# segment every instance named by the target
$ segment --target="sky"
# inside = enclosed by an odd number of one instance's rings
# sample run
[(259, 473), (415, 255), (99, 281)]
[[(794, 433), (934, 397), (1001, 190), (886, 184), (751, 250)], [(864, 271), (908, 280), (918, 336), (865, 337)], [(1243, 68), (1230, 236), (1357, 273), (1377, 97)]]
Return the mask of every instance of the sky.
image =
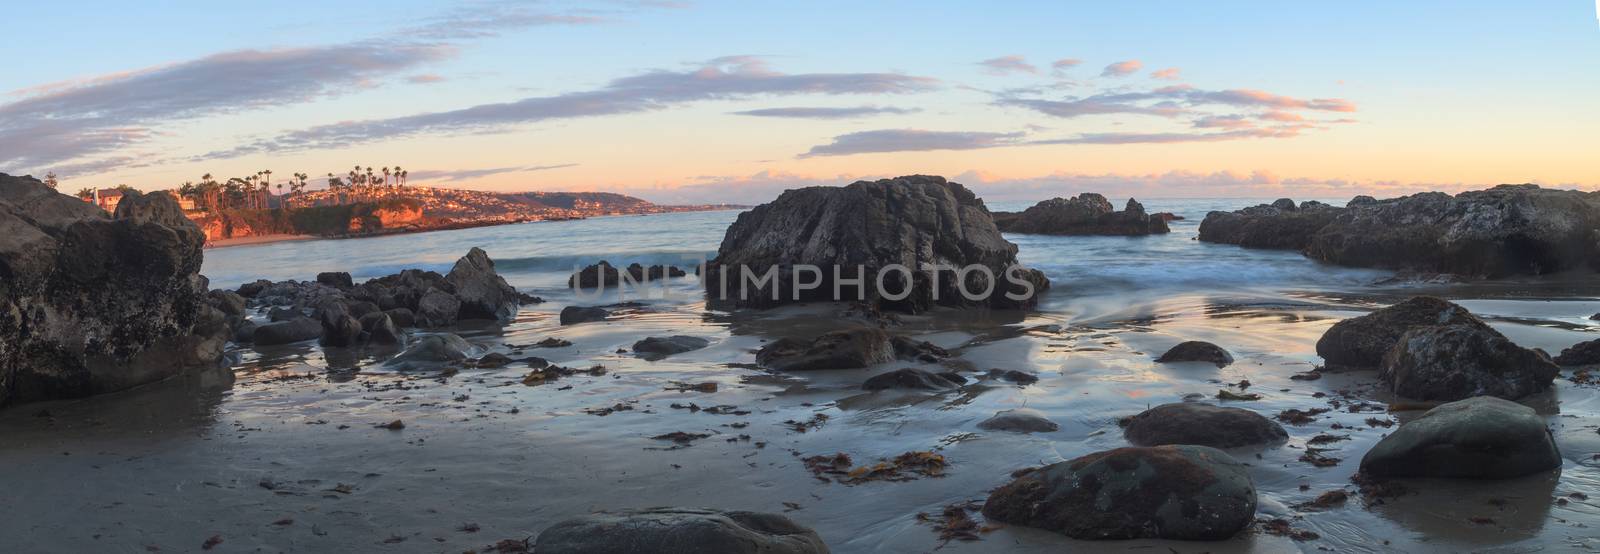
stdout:
[(28, 2), (9, 6), (7, 38), (0, 45), (0, 173), (58, 175), (63, 190), (122, 184), (148, 189), (171, 188), (209, 172), (222, 178), (271, 169), (276, 183), (304, 171), (316, 186), (354, 166), (406, 168), (410, 184), (486, 190), (601, 190), (672, 203), (762, 203), (784, 189), (913, 174), (942, 174), (996, 200), (1031, 200), (1087, 192), (1146, 197), (1296, 197), (1385, 196), (1526, 182), (1566, 188), (1600, 189), (1600, 7), (1588, 0), (1509, 2), (728, 2), (298, 1), (272, 2)]

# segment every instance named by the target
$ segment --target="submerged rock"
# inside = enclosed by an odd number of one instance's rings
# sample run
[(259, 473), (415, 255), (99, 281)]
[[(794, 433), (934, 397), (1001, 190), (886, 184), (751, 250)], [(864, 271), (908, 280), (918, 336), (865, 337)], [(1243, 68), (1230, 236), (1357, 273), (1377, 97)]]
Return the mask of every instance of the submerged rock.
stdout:
[(1185, 341), (1171, 348), (1156, 360), (1159, 363), (1192, 362), (1204, 362), (1211, 363), (1220, 368), (1231, 364), (1234, 360), (1230, 353), (1215, 344), (1202, 341)]
[(1361, 473), (1377, 477), (1427, 477), (1497, 479), (1515, 477), (1557, 468), (1562, 465), (1561, 456), (1543, 418), (1528, 407), (1502, 399), (1484, 396), (1444, 404), (1434, 408), (1385, 437), (1362, 458)]
[(694, 508), (657, 508), (594, 513), (556, 523), (539, 534), (534, 550), (542, 554), (610, 554), (633, 553), (680, 554), (703, 553), (732, 554), (825, 554), (830, 551), (816, 533), (779, 514)]
[(1111, 203), (1101, 194), (1083, 193), (1073, 198), (1056, 198), (1040, 202), (1019, 213), (996, 212), (993, 216), (997, 227), (1003, 232), (1030, 234), (1061, 235), (1116, 235), (1120, 236), (1162, 234), (1170, 232), (1166, 217), (1148, 214), (1140, 203), (1130, 198), (1123, 211), (1115, 211)]
[(253, 334), (253, 342), (258, 346), (279, 345), (311, 340), (320, 338), (323, 332), (323, 325), (317, 321), (303, 316), (285, 321), (266, 324), (256, 327)]
[(625, 275), (631, 284), (640, 284), (652, 281), (686, 276), (687, 272), (677, 267), (662, 265), (643, 266), (638, 263), (632, 263), (625, 270), (619, 269), (605, 261), (584, 267), (570, 276), (566, 285), (570, 288), (599, 288), (614, 289), (622, 286)]
[(1486, 325), (1466, 323), (1412, 328), (1403, 335), (1384, 357), (1379, 376), (1398, 395), (1419, 400), (1459, 400), (1475, 396), (1489, 395), (1509, 399), (1517, 399), (1549, 388), (1560, 369), (1544, 352), (1522, 348)]
[(1025, 408), (1017, 408), (998, 412), (990, 418), (979, 423), (978, 428), (987, 430), (1024, 433), (1035, 433), (1052, 432), (1059, 429), (1059, 425), (1046, 417), (1043, 413), (1036, 410)]
[(666, 337), (648, 337), (633, 344), (632, 348), (633, 352), (646, 358), (658, 359), (673, 355), (709, 347), (710, 341), (704, 338), (684, 335), (675, 335)]
[(1331, 366), (1362, 368), (1377, 368), (1402, 335), (1414, 327), (1422, 326), (1463, 324), (1488, 327), (1463, 307), (1436, 297), (1418, 296), (1362, 316), (1341, 321), (1329, 328), (1316, 344), (1316, 352)]
[(1208, 446), (1216, 448), (1232, 448), (1272, 444), (1285, 441), (1289, 435), (1280, 425), (1253, 411), (1193, 402), (1166, 403), (1131, 417), (1123, 432), (1128, 441), (1139, 446), (1151, 446), (1184, 444)]
[(828, 369), (845, 369), (862, 368), (895, 360), (895, 351), (890, 336), (881, 329), (863, 328), (828, 332), (808, 341), (786, 337), (772, 342), (764, 346), (757, 352), (756, 359), (759, 364), (780, 371), (798, 371)]
[(1591, 365), (1600, 364), (1600, 338), (1580, 343), (1563, 350), (1553, 361), (1559, 365), (1566, 366)]
[(945, 390), (959, 387), (965, 383), (965, 378), (953, 373), (935, 373), (915, 368), (901, 368), (874, 376), (866, 380), (860, 387), (864, 390), (873, 391), (895, 389), (920, 390)]
[(447, 333), (441, 333), (421, 336), (400, 354), (388, 361), (387, 365), (411, 366), (461, 361), (468, 358), (472, 345), (460, 336)]
[(205, 279), (199, 275), (204, 237), (169, 194), (126, 191), (114, 215), (109, 216), (95, 206), (49, 188), (37, 179), (0, 174), (0, 404), (75, 397), (118, 391), (181, 374), (219, 367), (230, 332), (227, 316), (211, 306)]
[(1229, 538), (1252, 523), (1258, 498), (1245, 466), (1222, 451), (1203, 446), (1183, 445), (1122, 448), (1095, 453), (1029, 471), (991, 493), (982, 511), (991, 520), (1055, 531), (1080, 540), (1123, 539), (1221, 540)]
[(986, 375), (991, 379), (995, 379), (1015, 383), (1019, 385), (1029, 385), (1039, 381), (1039, 377), (1031, 373), (1018, 370), (1004, 369), (995, 368), (989, 370)]
[[(983, 203), (962, 185), (931, 176), (908, 176), (871, 182), (862, 181), (843, 187), (810, 187), (786, 191), (775, 200), (743, 213), (729, 228), (714, 260), (706, 265), (706, 290), (712, 305), (765, 308), (793, 302), (855, 300), (859, 295), (875, 308), (917, 313), (935, 306), (987, 306), (997, 308), (1029, 308), (1049, 284), (1039, 271), (1020, 268), (1016, 259), (1017, 246), (1003, 239)], [(924, 269), (925, 264), (969, 269), (961, 279), (951, 269), (932, 273)], [(775, 277), (758, 285), (744, 279), (746, 270), (757, 280), (770, 272)], [(795, 269), (798, 264), (820, 267), (820, 275)], [(801, 283), (817, 282), (815, 289), (799, 290), (795, 284), (797, 276)], [(864, 277), (863, 285), (851, 285), (843, 281)], [(839, 278), (840, 294), (835, 295), (835, 273)], [(961, 294), (960, 282), (975, 300)], [(881, 269), (884, 277), (881, 289), (876, 282)], [(898, 267), (909, 268), (909, 279)]]
[(590, 322), (604, 321), (611, 314), (608, 310), (598, 307), (590, 307), (568, 306), (561, 311), (559, 315), (559, 325), (569, 325)]

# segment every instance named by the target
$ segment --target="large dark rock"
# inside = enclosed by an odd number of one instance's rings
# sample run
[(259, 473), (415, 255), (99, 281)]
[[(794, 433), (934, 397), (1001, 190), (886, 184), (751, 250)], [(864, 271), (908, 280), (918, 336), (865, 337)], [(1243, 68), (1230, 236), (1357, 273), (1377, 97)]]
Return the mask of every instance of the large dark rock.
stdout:
[(998, 412), (990, 418), (979, 423), (978, 428), (986, 430), (1025, 433), (1036, 433), (1053, 432), (1059, 429), (1059, 425), (1037, 410), (1025, 408), (1017, 408)]
[(1379, 376), (1395, 394), (1412, 399), (1450, 401), (1485, 395), (1516, 399), (1548, 389), (1561, 370), (1545, 353), (1519, 347), (1495, 330), (1484, 325), (1464, 323), (1448, 325), (1415, 327), (1401, 336), (1384, 358)]
[(620, 287), (625, 274), (631, 284), (640, 284), (650, 281), (686, 276), (687, 272), (677, 267), (661, 265), (643, 266), (638, 263), (632, 263), (624, 271), (611, 265), (606, 261), (602, 261), (597, 264), (586, 266), (568, 277), (568, 288), (601, 288), (614, 289)]
[(1213, 364), (1220, 368), (1232, 364), (1234, 360), (1230, 353), (1215, 344), (1202, 341), (1185, 341), (1171, 348), (1156, 360), (1159, 363), (1194, 362), (1204, 362)]
[(935, 373), (916, 368), (901, 368), (874, 376), (863, 382), (861, 389), (871, 391), (895, 389), (916, 390), (944, 390), (958, 387), (965, 383), (965, 379), (953, 373)]
[(434, 288), (426, 291), (416, 304), (416, 323), (422, 327), (435, 328), (453, 325), (458, 319), (462, 305), (461, 301), (451, 294), (441, 289)]
[(467, 255), (459, 259), (446, 277), (446, 282), (450, 284), (459, 303), (458, 319), (489, 319), (503, 322), (511, 320), (517, 312), (520, 305), (518, 292), (496, 273), (494, 263), (482, 249), (473, 247)]
[(404, 344), (406, 336), (404, 332), (388, 313), (380, 312), (372, 312), (361, 317), (359, 323), (364, 335), (364, 340), (374, 344), (387, 345)]
[(1557, 468), (1562, 465), (1562, 459), (1545, 421), (1530, 408), (1510, 401), (1484, 396), (1448, 403), (1434, 408), (1385, 437), (1364, 456), (1360, 466), (1362, 473), (1377, 477), (1429, 477), (1495, 479), (1515, 477)]
[(317, 339), (322, 335), (323, 325), (316, 320), (305, 317), (300, 317), (289, 320), (261, 325), (255, 328), (252, 341), (259, 346), (278, 345)]
[(1166, 218), (1156, 215), (1147, 214), (1141, 204), (1131, 198), (1123, 211), (1115, 211), (1111, 203), (1101, 194), (1083, 193), (1073, 198), (1056, 198), (1040, 202), (1022, 212), (997, 212), (993, 215), (996, 226), (1003, 232), (1030, 234), (1061, 235), (1118, 235), (1122, 236), (1170, 233)]
[(388, 361), (385, 365), (398, 366), (404, 369), (435, 367), (440, 364), (466, 360), (473, 346), (460, 336), (447, 333), (425, 335), (417, 339), (400, 354)]
[[(810, 187), (786, 191), (776, 200), (743, 213), (727, 231), (715, 259), (707, 265), (706, 284), (709, 301), (716, 306), (765, 308), (797, 301), (855, 300), (858, 295), (877, 308), (916, 313), (937, 305), (1024, 308), (1033, 306), (1049, 282), (1041, 273), (1017, 266), (1016, 246), (1002, 238), (983, 202), (960, 184), (947, 182), (942, 177), (909, 176), (837, 187)], [(926, 271), (925, 264), (962, 268), (985, 267), (993, 279), (974, 268), (958, 279), (955, 271)], [(758, 285), (744, 278), (746, 271), (757, 279), (770, 273), (774, 279)], [(796, 265), (818, 266), (821, 274), (795, 270)], [(818, 282), (816, 289), (803, 290), (795, 285), (797, 279), (803, 284)], [(977, 299), (969, 300), (958, 287), (958, 280)], [(876, 283), (880, 270), (887, 268), (882, 289)], [(842, 282), (864, 276), (864, 284), (859, 286)], [(840, 294), (835, 294), (835, 271), (840, 278)], [(909, 269), (910, 278), (902, 271), (896, 265)], [(891, 298), (909, 292), (904, 299)]]
[(539, 533), (534, 550), (542, 554), (712, 554), (825, 554), (830, 551), (816, 533), (779, 514), (692, 508), (659, 508), (595, 513), (559, 522)]
[(1553, 361), (1559, 365), (1566, 366), (1591, 365), (1600, 364), (1600, 339), (1596, 339), (1577, 344), (1562, 351)]
[(591, 322), (605, 321), (610, 316), (610, 312), (604, 308), (596, 307), (569, 306), (564, 308), (559, 315), (559, 325), (570, 325)]
[(342, 302), (335, 300), (330, 300), (318, 307), (318, 319), (323, 328), (319, 343), (325, 346), (342, 347), (354, 346), (361, 342), (363, 329), (359, 321), (351, 315), (346, 305)]
[(1375, 368), (1382, 364), (1383, 358), (1405, 332), (1416, 326), (1460, 324), (1486, 326), (1463, 307), (1436, 297), (1418, 296), (1360, 317), (1343, 320), (1332, 326), (1316, 343), (1316, 352), (1331, 366), (1362, 368)]
[(704, 338), (684, 335), (674, 335), (666, 337), (648, 337), (633, 344), (632, 349), (634, 353), (648, 359), (660, 359), (672, 355), (709, 347), (710, 341)]
[(1131, 447), (1099, 452), (1025, 472), (1012, 482), (993, 491), (982, 511), (991, 520), (1055, 531), (1079, 539), (1122, 539), (1223, 540), (1233, 536), (1254, 521), (1257, 495), (1245, 466), (1223, 452), (1206, 446), (1182, 445), (1150, 447)]
[(1314, 235), (1345, 210), (1316, 204), (1303, 210), (1293, 204), (1292, 200), (1283, 199), (1271, 205), (1259, 205), (1231, 212), (1214, 211), (1207, 214), (1199, 228), (1199, 241), (1239, 245), (1243, 247), (1303, 250), (1309, 245)]
[(337, 288), (346, 289), (354, 286), (351, 275), (347, 272), (321, 272), (316, 277), (316, 281), (321, 284)]
[(1161, 405), (1145, 411), (1130, 418), (1124, 430), (1125, 436), (1130, 443), (1142, 446), (1186, 444), (1225, 448), (1266, 445), (1285, 441), (1289, 435), (1280, 425), (1257, 413), (1249, 410), (1194, 402), (1181, 402)]
[(862, 368), (894, 360), (896, 353), (891, 337), (881, 329), (871, 328), (862, 328), (835, 331), (823, 334), (810, 341), (786, 337), (767, 344), (757, 351), (756, 362), (766, 367), (782, 371), (802, 371), (806, 370)]
[(184, 216), (171, 195), (126, 191), (115, 216), (108, 216), (95, 206), (55, 191), (34, 178), (0, 174), (0, 404), (81, 396), (121, 390), (195, 370), (218, 368), (229, 333), (227, 318), (208, 303), (205, 279), (199, 275), (205, 234)]

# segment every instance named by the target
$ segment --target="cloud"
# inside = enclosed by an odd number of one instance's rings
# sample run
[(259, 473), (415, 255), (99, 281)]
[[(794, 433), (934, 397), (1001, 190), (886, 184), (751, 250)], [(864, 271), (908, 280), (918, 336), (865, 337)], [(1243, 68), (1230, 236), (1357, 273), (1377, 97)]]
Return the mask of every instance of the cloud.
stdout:
[(1144, 66), (1139, 60), (1128, 60), (1111, 64), (1105, 67), (1101, 74), (1104, 77), (1117, 77), (1126, 76), (1137, 72)]
[(431, 40), (456, 40), (495, 37), (507, 31), (533, 27), (559, 25), (587, 25), (609, 22), (607, 18), (585, 14), (560, 14), (530, 11), (523, 7), (510, 4), (489, 2), (463, 5), (444, 15), (427, 19), (423, 24), (400, 31), (400, 34), (412, 39)]
[(1016, 73), (1038, 74), (1038, 68), (1027, 62), (1023, 56), (1017, 55), (1011, 55), (984, 60), (977, 64), (985, 68), (985, 72), (994, 75), (1008, 75)]
[(423, 113), (393, 118), (344, 122), (313, 127), (229, 149), (205, 154), (199, 159), (222, 159), (263, 152), (279, 152), (343, 147), (355, 144), (425, 134), (497, 131), (510, 126), (553, 120), (654, 111), (697, 101), (746, 99), (755, 97), (812, 94), (838, 95), (857, 94), (899, 94), (921, 92), (936, 88), (936, 79), (893, 73), (824, 73), (788, 74), (774, 71), (760, 58), (745, 56), (718, 58), (687, 71), (653, 71), (614, 80), (599, 89), (475, 106), (449, 111)]
[(442, 82), (446, 80), (445, 77), (435, 74), (418, 74), (409, 76), (405, 79), (409, 82), (415, 84), (428, 84)]
[(1287, 122), (1298, 122), (1306, 120), (1302, 115), (1279, 110), (1272, 110), (1257, 116), (1261, 119), (1266, 121)]
[(579, 166), (575, 163), (549, 165), (524, 166), (447, 170), (422, 170), (409, 172), (407, 177), (408, 181), (414, 181), (419, 183), (434, 182), (468, 181), (499, 174), (551, 170)]
[(1052, 68), (1059, 71), (1069, 69), (1077, 66), (1081, 64), (1082, 60), (1074, 58), (1063, 58), (1057, 60), (1052, 63)]
[(1174, 67), (1170, 67), (1151, 72), (1150, 76), (1155, 79), (1168, 80), (1180, 80), (1180, 68)]
[(910, 129), (889, 129), (857, 132), (838, 136), (829, 144), (815, 146), (798, 158), (806, 158), (824, 156), (839, 156), (866, 153), (944, 150), (964, 150), (983, 149), (1014, 144), (1025, 135), (1020, 132), (1006, 133), (980, 132), (937, 131)]
[(877, 106), (859, 106), (855, 107), (799, 107), (769, 108), (731, 112), (736, 115), (785, 118), (816, 119), (847, 119), (878, 115), (918, 113), (922, 110), (915, 108), (881, 107)]
[(386, 76), (454, 55), (455, 49), (447, 45), (418, 45), (374, 41), (313, 48), (232, 51), (183, 62), (74, 82), (49, 85), (25, 91), (22, 99), (0, 106), (0, 167), (36, 168), (119, 149), (141, 142), (153, 134), (150, 127), (169, 122), (296, 103), (344, 93)]
[(1281, 117), (1288, 110), (1309, 110), (1343, 112), (1356, 112), (1355, 104), (1345, 99), (1331, 98), (1301, 99), (1249, 89), (1233, 89), (1214, 91), (1202, 90), (1186, 85), (1173, 85), (1146, 91), (1122, 92), (1109, 92), (1080, 97), (1067, 97), (1061, 100), (1031, 98), (1019, 92), (1012, 91), (996, 94), (996, 105), (1023, 107), (1049, 115), (1066, 118), (1120, 113), (1154, 115), (1170, 117), (1186, 114), (1191, 108), (1203, 106), (1225, 106), (1279, 113), (1270, 117)]
[(1207, 116), (1195, 120), (1192, 124), (1193, 127), (1199, 128), (1242, 129), (1254, 127), (1255, 125), (1247, 115), (1239, 114)]
[(1002, 97), (993, 102), (997, 105), (1022, 107), (1057, 117), (1068, 118), (1092, 115), (1118, 114), (1122, 113), (1152, 115), (1171, 117), (1182, 114), (1186, 110), (1174, 105), (1141, 105), (1117, 100), (1118, 95), (1099, 95), (1082, 98), (1061, 101), (1013, 97)]
[(1162, 144), (1201, 142), (1216, 142), (1256, 138), (1291, 138), (1297, 136), (1310, 126), (1291, 126), (1285, 127), (1240, 129), (1218, 132), (1195, 133), (1183, 132), (1129, 133), (1087, 133), (1068, 138), (1035, 140), (1025, 143), (1037, 145), (1064, 145), (1068, 144), (1091, 145)]

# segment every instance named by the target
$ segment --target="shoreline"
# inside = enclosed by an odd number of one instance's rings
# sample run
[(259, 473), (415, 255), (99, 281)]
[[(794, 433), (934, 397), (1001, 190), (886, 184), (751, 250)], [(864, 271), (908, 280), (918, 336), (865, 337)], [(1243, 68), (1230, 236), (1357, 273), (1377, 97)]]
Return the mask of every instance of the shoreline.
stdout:
[(606, 214), (584, 217), (553, 218), (541, 219), (521, 219), (502, 221), (448, 221), (420, 227), (415, 226), (390, 229), (382, 229), (370, 232), (328, 236), (285, 233), (207, 240), (203, 248), (207, 249), (266, 244), (281, 242), (312, 240), (328, 240), (366, 238), (404, 234), (411, 234), (530, 223), (574, 221), (613, 217), (628, 217), (745, 209), (745, 208), (728, 207), (730, 208), (703, 210), (677, 210), (620, 214)]
[(206, 249), (265, 244), (319, 239), (324, 237), (311, 235), (280, 233), (259, 235), (218, 239), (208, 239), (203, 246)]

